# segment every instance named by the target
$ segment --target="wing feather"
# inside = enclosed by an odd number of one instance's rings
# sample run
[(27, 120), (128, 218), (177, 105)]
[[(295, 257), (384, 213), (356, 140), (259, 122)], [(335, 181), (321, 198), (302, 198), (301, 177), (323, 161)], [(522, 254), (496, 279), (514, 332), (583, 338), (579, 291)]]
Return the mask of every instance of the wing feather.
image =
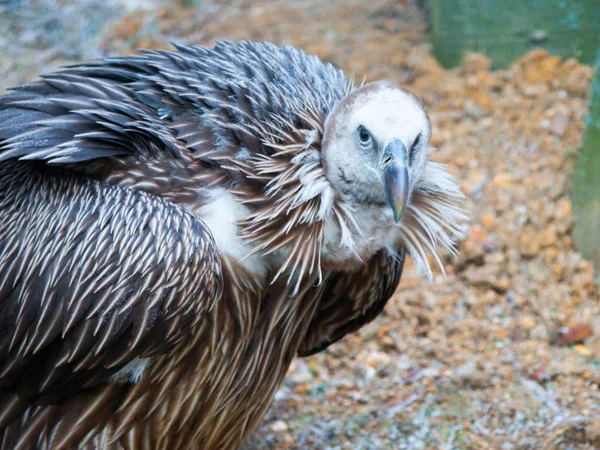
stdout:
[(389, 299), (394, 293), (400, 281), (405, 259), (405, 251), (401, 248), (398, 253), (392, 255), (386, 250), (381, 250), (357, 272), (337, 272), (330, 274), (326, 282), (321, 304), (312, 321), (308, 333), (301, 346), (299, 352), (299, 356), (307, 356), (322, 351), (348, 334), (356, 331), (376, 318), (383, 310)]
[(243, 148), (252, 153), (271, 152), (264, 144), (256, 124), (270, 121), (277, 117), (289, 119), (288, 127), (301, 120), (308, 104), (324, 117), (345, 93), (349, 82), (338, 69), (289, 46), (280, 48), (268, 43), (239, 42), (235, 44), (219, 41), (213, 49), (201, 47), (178, 47), (179, 52), (149, 51), (141, 55), (117, 57), (70, 67), (46, 76), (34, 83), (16, 88), (0, 98), (0, 161), (14, 158), (41, 160), (52, 163), (73, 163), (120, 155), (169, 150), (176, 156), (187, 150), (201, 155), (216, 150), (208, 159), (219, 165), (219, 159), (234, 157), (231, 150)]
[(17, 389), (22, 397), (53, 402), (78, 390), (103, 382), (135, 358), (144, 358), (164, 353), (191, 334), (220, 295), (221, 269), (214, 241), (202, 222), (184, 209), (158, 198), (129, 189), (94, 181), (65, 170), (33, 163), (0, 161), (0, 391)]

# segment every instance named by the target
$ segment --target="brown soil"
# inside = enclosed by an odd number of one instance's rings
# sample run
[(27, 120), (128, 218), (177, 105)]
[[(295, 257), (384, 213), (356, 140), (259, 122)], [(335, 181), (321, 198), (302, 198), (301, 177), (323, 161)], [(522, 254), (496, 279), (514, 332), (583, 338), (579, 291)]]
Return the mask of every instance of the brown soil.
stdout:
[[(315, 357), (295, 360), (268, 416), (246, 448), (333, 449), (441, 448), (480, 449), (586, 449), (600, 447), (600, 371), (600, 296), (591, 265), (573, 247), (569, 185), (583, 130), (592, 68), (535, 51), (515, 63), (508, 71), (490, 71), (490, 62), (482, 55), (469, 55), (460, 69), (442, 70), (430, 53), (425, 13), (416, 0), (286, 1), (198, 1), (195, 7), (169, 4), (127, 14), (104, 30), (100, 40), (93, 41), (98, 54), (128, 53), (137, 47), (169, 47), (169, 41), (208, 44), (217, 39), (247, 39), (289, 43), (316, 54), (362, 80), (391, 79), (409, 88), (426, 102), (433, 125), (434, 159), (447, 163), (462, 182), (472, 220), (458, 260), (449, 262), (447, 279), (438, 274), (431, 285), (417, 276), (412, 266), (407, 266), (400, 288), (380, 319)], [(78, 57), (61, 52), (57, 44), (19, 41), (20, 29), (9, 36), (10, 49), (20, 46), (29, 57), (16, 67), (5, 61), (0, 65), (1, 89), (30, 79), (37, 71)]]

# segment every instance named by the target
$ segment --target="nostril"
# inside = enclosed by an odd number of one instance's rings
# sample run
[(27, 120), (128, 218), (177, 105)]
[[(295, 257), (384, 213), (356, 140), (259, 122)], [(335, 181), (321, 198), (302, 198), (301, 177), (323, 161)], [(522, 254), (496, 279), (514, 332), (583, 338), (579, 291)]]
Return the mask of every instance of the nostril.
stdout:
[(384, 166), (385, 165), (388, 165), (391, 161), (392, 159), (390, 155), (386, 155), (383, 161)]

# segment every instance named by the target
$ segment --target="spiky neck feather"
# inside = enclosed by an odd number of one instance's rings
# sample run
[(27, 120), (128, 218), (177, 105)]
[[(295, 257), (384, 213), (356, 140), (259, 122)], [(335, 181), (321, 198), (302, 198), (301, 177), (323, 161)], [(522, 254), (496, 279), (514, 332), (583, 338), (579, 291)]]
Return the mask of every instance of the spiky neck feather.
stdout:
[[(409, 206), (401, 224), (395, 224), (387, 204), (379, 202), (359, 202), (355, 197), (336, 190), (326, 176), (322, 154), (325, 117), (316, 107), (307, 108), (298, 111), (299, 120), (294, 124), (284, 117), (274, 117), (268, 122), (255, 122), (264, 137), (262, 145), (271, 150), (243, 161), (233, 161), (252, 180), (260, 180), (264, 187), (261, 199), (255, 196), (249, 199), (242, 192), (239, 202), (252, 205), (253, 211), (239, 223), (243, 239), (254, 246), (251, 253), (266, 256), (283, 251), (284, 257), (278, 260), (278, 268), (272, 282), (285, 275), (296, 293), (303, 278), (316, 272), (321, 280), (323, 270), (351, 270), (361, 265), (383, 247), (393, 256), (400, 245), (408, 251), (420, 273), (431, 279), (433, 274), (428, 257), (433, 258), (440, 270), (444, 272), (441, 256), (445, 254), (455, 255), (455, 244), (463, 235), (462, 225), (468, 218), (460, 206), (464, 197), (454, 178), (448, 174), (444, 165), (428, 161), (420, 179), (416, 181)], [(356, 88), (349, 81), (345, 95)]]

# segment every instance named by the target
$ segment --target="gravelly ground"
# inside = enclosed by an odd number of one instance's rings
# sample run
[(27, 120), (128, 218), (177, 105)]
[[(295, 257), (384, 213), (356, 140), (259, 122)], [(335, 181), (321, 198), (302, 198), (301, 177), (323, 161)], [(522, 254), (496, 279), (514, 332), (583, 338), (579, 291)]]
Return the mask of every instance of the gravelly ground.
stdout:
[(132, 52), (136, 47), (168, 47), (170, 41), (209, 44), (218, 38), (264, 40), (295, 45), (332, 62), (358, 78), (395, 80), (418, 94), (429, 108), (434, 130), (435, 159), (447, 163), (462, 182), (473, 219), (459, 259), (449, 263), (448, 277), (437, 276), (431, 285), (418, 277), (411, 266), (407, 267), (400, 288), (380, 319), (322, 354), (295, 362), (266, 420), (246, 448), (341, 449), (435, 448), (452, 449), (586, 449), (600, 447), (600, 403), (599, 399), (600, 323), (599, 291), (591, 266), (573, 247), (569, 180), (578, 155), (592, 69), (572, 61), (563, 61), (540, 52), (531, 53), (504, 71), (492, 71), (485, 57), (471, 54), (460, 69), (443, 71), (430, 54), (425, 13), (414, 0), (331, 1), (315, 0), (253, 2), (248, 0), (191, 2), (192, 7), (161, 2), (135, 5), (124, 0), (76, 2), (72, 0), (10, 1), (0, 9), (0, 91), (66, 62), (108, 54)]

